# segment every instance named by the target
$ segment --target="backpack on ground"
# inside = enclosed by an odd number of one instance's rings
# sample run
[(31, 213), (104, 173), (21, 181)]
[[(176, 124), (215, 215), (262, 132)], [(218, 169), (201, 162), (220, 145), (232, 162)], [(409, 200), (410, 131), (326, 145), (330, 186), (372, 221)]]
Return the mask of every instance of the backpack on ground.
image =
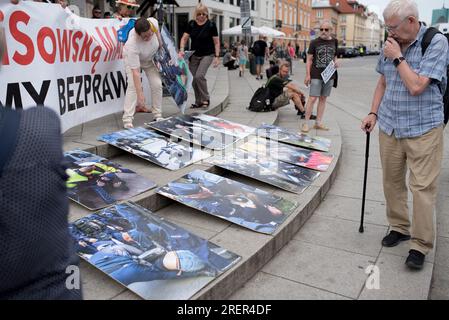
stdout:
[(270, 90), (266, 85), (257, 89), (254, 94), (247, 109), (254, 112), (268, 112), (273, 111), (270, 98), (271, 98), (270, 94)]
[[(444, 120), (444, 124), (446, 125), (448, 121), (449, 117), (449, 92), (448, 88), (449, 84), (449, 64), (446, 68), (446, 72), (447, 71), (446, 75), (446, 79), (448, 82), (446, 88), (446, 90), (443, 94), (441, 85), (439, 82), (438, 85), (440, 91), (443, 95)], [(423, 37), (422, 44), (422, 55), (423, 57), (425, 53), (432, 40), (435, 35), (441, 33), (438, 29), (431, 27), (429, 27), (426, 31)], [(449, 34), (444, 34), (449, 44)]]

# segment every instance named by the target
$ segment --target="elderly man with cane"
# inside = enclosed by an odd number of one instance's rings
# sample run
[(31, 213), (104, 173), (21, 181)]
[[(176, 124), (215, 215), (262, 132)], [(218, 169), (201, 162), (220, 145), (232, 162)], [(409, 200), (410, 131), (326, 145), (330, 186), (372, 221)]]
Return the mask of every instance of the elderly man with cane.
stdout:
[[(433, 249), (435, 236), (433, 219), (437, 190), (437, 181), (442, 163), (443, 143), (443, 96), (447, 82), (447, 66), (449, 62), (448, 43), (444, 35), (436, 34), (426, 50), (421, 50), (427, 27), (419, 22), (418, 5), (412, 0), (392, 0), (383, 12), (388, 37), (376, 69), (380, 76), (374, 95), (370, 113), (361, 123), (362, 130), (371, 132), (379, 121), (379, 144), (383, 175), (383, 185), (386, 202), (386, 212), (390, 227), (390, 233), (382, 239), (382, 245), (389, 247), (397, 246), (401, 241), (410, 240), (410, 250), (405, 264), (412, 269), (422, 269), (426, 255)], [(413, 196), (413, 218), (410, 222), (408, 208), (408, 188)], [(409, 171), (409, 189), (406, 184), (407, 171)]]

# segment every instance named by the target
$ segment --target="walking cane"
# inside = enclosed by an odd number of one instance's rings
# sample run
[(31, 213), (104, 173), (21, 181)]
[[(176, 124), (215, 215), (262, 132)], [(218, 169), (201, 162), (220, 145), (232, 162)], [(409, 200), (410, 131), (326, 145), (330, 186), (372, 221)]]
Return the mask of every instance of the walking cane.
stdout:
[(370, 136), (370, 132), (366, 131), (366, 141), (365, 162), (365, 168), (364, 175), (363, 190), (362, 201), (361, 216), (361, 220), (359, 230), (360, 233), (363, 233), (364, 231), (363, 223), (364, 221), (365, 201), (366, 191), (367, 178), (368, 164), (369, 152)]

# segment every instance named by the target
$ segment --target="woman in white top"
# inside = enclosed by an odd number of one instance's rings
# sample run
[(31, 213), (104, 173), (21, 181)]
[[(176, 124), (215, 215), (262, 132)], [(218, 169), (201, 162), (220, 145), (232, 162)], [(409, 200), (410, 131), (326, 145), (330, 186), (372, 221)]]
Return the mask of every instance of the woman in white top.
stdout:
[[(133, 128), (133, 120), (135, 112), (152, 112), (156, 120), (162, 120), (161, 108), (162, 100), (162, 81), (158, 70), (153, 63), (154, 56), (162, 45), (162, 41), (158, 27), (158, 21), (153, 18), (140, 18), (136, 21), (134, 29), (130, 31), (128, 39), (123, 50), (124, 59), (128, 82), (124, 106), (123, 123), (125, 128)], [(141, 69), (144, 71), (150, 84), (152, 106), (151, 111), (146, 108), (145, 103), (145, 99), (142, 87), (141, 76)]]

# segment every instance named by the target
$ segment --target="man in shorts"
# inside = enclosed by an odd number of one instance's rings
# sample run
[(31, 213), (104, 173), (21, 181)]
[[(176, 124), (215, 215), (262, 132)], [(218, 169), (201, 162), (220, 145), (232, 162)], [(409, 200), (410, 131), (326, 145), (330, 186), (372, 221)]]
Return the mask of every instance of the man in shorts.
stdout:
[(255, 55), (256, 69), (256, 79), (258, 80), (262, 80), (263, 78), (262, 70), (265, 62), (265, 57), (268, 57), (268, 46), (263, 35), (261, 35), (260, 37), (259, 35), (259, 40), (255, 41), (253, 45), (253, 54)]
[(306, 76), (304, 82), (306, 86), (310, 86), (310, 92), (308, 102), (306, 108), (305, 122), (302, 126), (301, 131), (307, 133), (310, 129), (308, 124), (315, 103), (318, 99), (317, 116), (313, 129), (324, 130), (330, 130), (322, 122), (327, 97), (330, 96), (331, 90), (336, 80), (336, 71), (329, 81), (325, 83), (320, 75), (333, 60), (336, 68), (339, 66), (337, 59), (338, 40), (331, 38), (332, 25), (329, 21), (323, 20), (320, 24), (320, 36), (311, 42), (308, 52), (307, 59)]

